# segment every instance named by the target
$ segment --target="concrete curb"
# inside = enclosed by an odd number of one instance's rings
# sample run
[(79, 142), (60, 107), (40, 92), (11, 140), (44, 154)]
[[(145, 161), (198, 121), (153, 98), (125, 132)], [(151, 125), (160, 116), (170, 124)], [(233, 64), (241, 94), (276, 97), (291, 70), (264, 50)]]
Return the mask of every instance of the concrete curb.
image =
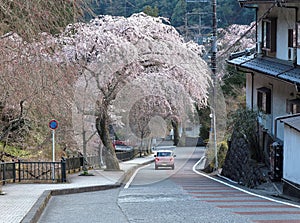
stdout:
[(37, 222), (39, 218), (43, 212), (43, 211), (47, 205), (49, 200), (50, 200), (51, 196), (51, 191), (49, 190), (45, 191), (43, 193), (35, 203), (28, 213), (26, 215), (22, 220), (21, 223), (30, 223)]
[(38, 199), (30, 210), (22, 220), (21, 223), (37, 223), (39, 219), (47, 205), (51, 197), (54, 196), (72, 194), (78, 193), (91, 192), (105, 190), (116, 188), (120, 187), (122, 185), (118, 183), (115, 184), (110, 185), (106, 185), (92, 186), (73, 188), (62, 189), (48, 190), (44, 191), (42, 195)]
[(75, 188), (57, 189), (44, 191), (42, 195), (38, 199), (30, 210), (21, 221), (21, 223), (37, 223), (42, 214), (46, 207), (52, 195), (53, 196), (72, 194), (78, 193), (91, 192), (105, 190), (121, 187), (124, 183), (128, 181), (137, 169), (142, 166), (154, 162), (154, 159), (149, 161), (142, 164), (139, 164), (127, 170), (115, 184), (107, 185), (88, 186)]

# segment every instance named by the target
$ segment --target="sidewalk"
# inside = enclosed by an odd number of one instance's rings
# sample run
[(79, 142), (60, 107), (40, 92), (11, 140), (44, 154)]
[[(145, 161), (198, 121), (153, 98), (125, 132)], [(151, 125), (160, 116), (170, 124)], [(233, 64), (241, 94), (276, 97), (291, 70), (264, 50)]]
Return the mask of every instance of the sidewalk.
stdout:
[(69, 183), (59, 184), (20, 184), (16, 183), (3, 185), (2, 189), (6, 194), (0, 197), (0, 223), (13, 223), (22, 222), (27, 223), (32, 222), (36, 222), (46, 206), (48, 201), (52, 195), (57, 195), (75, 193), (93, 191), (102, 190), (119, 187), (130, 177), (139, 166), (150, 163), (150, 162), (154, 161), (154, 157), (151, 155), (146, 157), (136, 158), (132, 160), (124, 162), (120, 162), (120, 167), (121, 171), (107, 171), (100, 169), (92, 170), (88, 171), (95, 176), (79, 176), (80, 173), (68, 175), (67, 179)]

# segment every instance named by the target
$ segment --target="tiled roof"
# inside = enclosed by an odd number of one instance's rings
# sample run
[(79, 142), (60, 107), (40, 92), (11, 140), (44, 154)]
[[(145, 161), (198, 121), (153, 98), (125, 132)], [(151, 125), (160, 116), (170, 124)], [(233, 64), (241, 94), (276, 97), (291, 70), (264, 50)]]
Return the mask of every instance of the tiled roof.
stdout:
[(241, 3), (257, 3), (270, 2), (274, 2), (274, 0), (237, 0)]
[[(252, 4), (267, 3), (276, 3), (276, 1), (274, 0), (239, 0), (237, 1), (241, 4)], [(280, 0), (280, 3), (297, 3), (300, 1), (298, 0)]]
[(295, 67), (290, 63), (273, 58), (263, 57), (255, 57), (254, 54), (253, 55), (236, 57), (237, 58), (231, 58), (227, 61), (229, 64), (237, 66), (241, 68), (257, 72), (275, 77), (292, 83), (296, 83), (300, 84), (300, 69), (299, 67)]

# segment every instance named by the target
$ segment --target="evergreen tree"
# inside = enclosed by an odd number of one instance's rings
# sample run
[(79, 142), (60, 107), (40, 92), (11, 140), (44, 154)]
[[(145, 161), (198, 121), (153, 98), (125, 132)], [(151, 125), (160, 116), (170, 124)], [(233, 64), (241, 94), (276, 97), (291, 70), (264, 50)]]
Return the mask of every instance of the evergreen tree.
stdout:
[(155, 17), (158, 17), (158, 10), (157, 6), (156, 6), (152, 8), (152, 7), (148, 5), (144, 8), (143, 12), (147, 14), (148, 15)]
[(171, 24), (176, 27), (184, 25), (185, 21), (186, 5), (186, 1), (184, 0), (179, 0), (177, 3), (175, 8), (171, 17)]
[[(96, 15), (109, 15), (124, 16), (128, 17), (134, 13), (138, 13), (146, 10), (146, 13), (150, 12), (155, 14), (157, 12), (159, 16), (165, 17), (171, 19), (172, 26), (178, 27), (184, 25), (185, 15), (187, 12), (200, 13), (204, 13), (201, 18), (202, 24), (211, 25), (211, 14), (212, 8), (210, 0), (206, 2), (187, 2), (187, 0), (93, 0), (92, 7)], [(217, 5), (218, 27), (226, 27), (230, 24), (248, 24), (254, 20), (255, 16), (254, 10), (250, 9), (240, 8), (237, 0), (218, 0)], [(191, 20), (192, 24), (198, 24), (199, 20), (198, 16), (194, 16)]]

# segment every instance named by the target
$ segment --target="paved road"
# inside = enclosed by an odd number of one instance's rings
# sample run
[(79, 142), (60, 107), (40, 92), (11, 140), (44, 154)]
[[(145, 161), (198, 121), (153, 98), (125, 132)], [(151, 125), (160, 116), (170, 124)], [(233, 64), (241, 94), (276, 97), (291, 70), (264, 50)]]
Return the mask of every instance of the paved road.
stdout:
[[(280, 201), (279, 203), (274, 200), (251, 195), (240, 190), (235, 189), (206, 177), (190, 171), (193, 167), (194, 164), (198, 159), (195, 153), (184, 167), (175, 175), (172, 178), (176, 184), (180, 185), (184, 191), (188, 193), (193, 199), (207, 203), (204, 205), (211, 205), (213, 209), (228, 212), (228, 216), (236, 215), (244, 217), (250, 222), (263, 223), (300, 223), (300, 208), (285, 204), (285, 202)], [(242, 222), (241, 220), (236, 222)]]
[(175, 170), (167, 169), (154, 170), (154, 164), (148, 165), (140, 169), (133, 179), (123, 188), (112, 190), (52, 197), (40, 221), (41, 222), (94, 222), (121, 223), (176, 222), (188, 222), (221, 223), (232, 222), (245, 223), (249, 222), (266, 223), (283, 223), (287, 222), (291, 223), (300, 222), (300, 209), (277, 203), (250, 195), (237, 190), (198, 174), (193, 171), (193, 166), (199, 159), (204, 152), (204, 149), (182, 148), (176, 148), (176, 163)]

